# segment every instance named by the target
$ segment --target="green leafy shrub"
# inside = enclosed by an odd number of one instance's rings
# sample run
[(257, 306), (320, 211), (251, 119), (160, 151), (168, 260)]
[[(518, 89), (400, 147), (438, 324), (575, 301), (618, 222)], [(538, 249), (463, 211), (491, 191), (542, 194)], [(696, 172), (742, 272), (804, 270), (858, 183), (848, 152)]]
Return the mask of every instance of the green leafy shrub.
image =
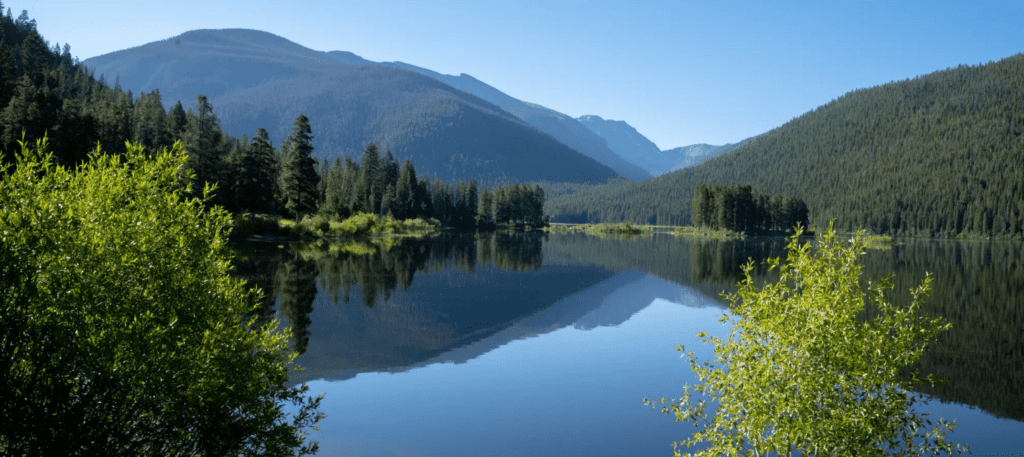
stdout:
[(208, 207), (209, 188), (198, 198), (187, 195), (191, 176), (185, 173), (186, 156), (178, 142), (173, 149), (149, 154), (140, 146), (128, 144), (126, 155), (103, 155), (97, 147), (87, 162), (73, 170), (54, 165), (42, 140), (33, 151), (23, 144), (13, 166), (0, 171), (0, 402), (0, 455), (287, 455), (315, 453), (316, 443), (306, 443), (304, 436), (322, 416), (317, 411), (321, 399), (307, 397), (305, 386), (285, 387), (294, 355), (286, 350), (288, 336), (277, 331), (277, 321), (257, 328), (246, 316), (255, 308), (259, 293), (229, 275), (229, 215), (218, 207)]
[[(752, 264), (744, 266), (745, 277), (736, 293), (728, 296), (733, 314), (723, 315), (721, 322), (732, 322), (731, 332), (725, 339), (700, 333), (698, 338), (715, 346), (715, 359), (701, 363), (692, 351), (684, 351), (700, 383), (686, 387), (681, 399), (669, 401), (662, 411), (698, 428), (691, 438), (680, 443), (686, 447), (708, 445), (693, 456), (737, 455), (791, 455), (796, 451), (806, 455), (935, 455), (939, 453), (959, 454), (963, 449), (944, 440), (955, 424), (939, 419), (935, 424), (912, 408), (923, 397), (911, 390), (922, 381), (906, 370), (919, 359), (928, 345), (950, 325), (923, 315), (919, 310), (930, 289), (930, 276), (912, 292), (912, 303), (904, 309), (884, 301), (885, 291), (892, 288), (889, 278), (862, 290), (858, 260), (865, 250), (860, 232), (849, 246), (842, 242), (830, 226), (817, 247), (799, 243), (799, 228), (788, 246), (787, 263), (780, 266), (778, 257), (767, 261), (771, 269), (779, 268), (780, 281), (758, 287), (751, 278)], [(870, 304), (874, 318), (862, 319), (861, 313)]]

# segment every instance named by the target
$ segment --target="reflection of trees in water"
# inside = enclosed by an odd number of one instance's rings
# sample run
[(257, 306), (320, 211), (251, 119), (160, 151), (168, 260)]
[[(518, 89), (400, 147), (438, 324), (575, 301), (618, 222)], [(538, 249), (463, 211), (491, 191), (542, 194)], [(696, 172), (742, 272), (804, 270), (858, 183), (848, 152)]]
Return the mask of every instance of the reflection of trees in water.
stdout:
[[(539, 268), (543, 263), (599, 265), (614, 271), (637, 269), (695, 289), (716, 300), (720, 291), (732, 291), (741, 276), (740, 266), (752, 257), (759, 263), (771, 255), (783, 254), (784, 241), (761, 239), (741, 241), (699, 240), (663, 236), (629, 240), (604, 240), (581, 235), (523, 233), (443, 236), (432, 240), (407, 240), (382, 249), (371, 246), (333, 250), (328, 246), (302, 248), (298, 259), (314, 264), (320, 281), (333, 300), (347, 303), (354, 284), (364, 305), (370, 306), (387, 299), (395, 288), (409, 289), (415, 273), (455, 267), (471, 273), (477, 266), (489, 264), (508, 270), (525, 271)], [(920, 372), (949, 380), (947, 384), (923, 390), (942, 399), (977, 406), (999, 416), (1024, 421), (1024, 267), (1024, 257), (1020, 244), (940, 241), (926, 241), (894, 246), (891, 250), (869, 251), (863, 260), (865, 278), (875, 280), (894, 272), (893, 302), (907, 301), (907, 290), (920, 284), (926, 271), (933, 273), (932, 292), (924, 307), (928, 313), (946, 318), (954, 326), (920, 359)], [(266, 321), (273, 317), (274, 297), (280, 294), (283, 312), (293, 326), (308, 325), (313, 298), (301, 299), (310, 306), (285, 305), (286, 297), (309, 290), (310, 264), (298, 264), (291, 249), (272, 249), (259, 255), (247, 255), (241, 250), (235, 262), (237, 272), (265, 290), (266, 297), (258, 315)], [(762, 265), (754, 274), (755, 280), (772, 280)], [(307, 326), (295, 334), (309, 337)]]
[(908, 300), (907, 290), (919, 284), (927, 271), (933, 275), (931, 295), (922, 309), (931, 315), (943, 317), (953, 324), (953, 328), (941, 336), (939, 342), (926, 351), (919, 363), (919, 370), (949, 381), (945, 384), (921, 390), (945, 400), (977, 406), (1000, 417), (1024, 420), (1024, 278), (1024, 255), (1020, 244), (1010, 243), (922, 241), (893, 247), (892, 251), (871, 251), (864, 261), (864, 273), (871, 278), (878, 278), (895, 271), (893, 301), (899, 304)]
[(699, 283), (725, 284), (727, 288), (733, 288), (744, 276), (741, 267), (751, 261), (755, 262), (751, 274), (755, 280), (763, 280), (767, 278), (768, 269), (764, 262), (773, 254), (784, 258), (785, 242), (775, 239), (755, 239), (738, 241), (709, 239), (711, 240), (695, 240), (691, 242), (690, 255), (690, 280)]
[(256, 317), (254, 327), (261, 327), (275, 318), (275, 304), (277, 296), (277, 270), (285, 254), (285, 250), (257, 243), (249, 243), (234, 246), (235, 256), (233, 260), (233, 275), (247, 280), (250, 287), (259, 288), (263, 293), (259, 306), (252, 312), (250, 317)]
[[(410, 287), (416, 272), (439, 271), (453, 267), (472, 273), (478, 265), (491, 264), (503, 269), (515, 271), (537, 270), (542, 265), (541, 232), (503, 234), (460, 234), (429, 239), (407, 239), (380, 248), (371, 245), (355, 246), (350, 243), (342, 249), (326, 244), (301, 246), (301, 257), (314, 263), (319, 275), (320, 284), (328, 293), (334, 303), (349, 303), (353, 286), (358, 290), (363, 305), (369, 307), (389, 300), (393, 291), (400, 286), (404, 291)], [(282, 289), (282, 301), (288, 292)]]
[(300, 353), (304, 353), (308, 344), (310, 335), (309, 326), (311, 322), (309, 315), (312, 311), (317, 292), (316, 281), (318, 274), (317, 267), (314, 262), (303, 259), (298, 252), (293, 252), (291, 256), (284, 260), (280, 265), (277, 271), (277, 279), (279, 295), (279, 312), (286, 317), (292, 329), (292, 348)]
[[(601, 265), (612, 270), (621, 271), (636, 269), (694, 289), (709, 297), (721, 301), (718, 295), (722, 290), (731, 290), (743, 276), (741, 266), (751, 258), (760, 263), (770, 255), (780, 255), (786, 243), (781, 239), (716, 240), (658, 235), (652, 237), (628, 239), (602, 239), (592, 236), (576, 234), (552, 234), (545, 244), (545, 258), (548, 262), (571, 264), (579, 263)], [(754, 271), (755, 279), (763, 280), (766, 274), (766, 268), (758, 265)]]
[(476, 249), (477, 257), (482, 264), (490, 263), (500, 268), (513, 271), (537, 270), (543, 265), (543, 259), (542, 240), (544, 236), (543, 232), (534, 232), (504, 232), (479, 235), (476, 240)]
[[(941, 316), (953, 324), (953, 328), (924, 353), (918, 368), (922, 374), (949, 380), (944, 385), (921, 389), (944, 400), (977, 406), (1001, 417), (1024, 420), (1024, 268), (1024, 251), (1020, 244), (1001, 242), (920, 241), (895, 246), (890, 250), (870, 250), (862, 260), (864, 279), (875, 281), (890, 274), (895, 274), (893, 290), (889, 298), (897, 304), (908, 304), (908, 290), (919, 285), (927, 270), (933, 276), (931, 297), (925, 302), (924, 311), (934, 316)], [(658, 236), (655, 241), (631, 240), (605, 240), (575, 235), (552, 235), (545, 247), (545, 258), (556, 263), (592, 263), (616, 270), (639, 269), (694, 289), (714, 299), (720, 291), (734, 291), (736, 283), (742, 278), (740, 267), (752, 256), (759, 264), (770, 256), (784, 255), (785, 241), (753, 238), (744, 241), (680, 239)], [(754, 281), (775, 280), (760, 264), (753, 272)]]

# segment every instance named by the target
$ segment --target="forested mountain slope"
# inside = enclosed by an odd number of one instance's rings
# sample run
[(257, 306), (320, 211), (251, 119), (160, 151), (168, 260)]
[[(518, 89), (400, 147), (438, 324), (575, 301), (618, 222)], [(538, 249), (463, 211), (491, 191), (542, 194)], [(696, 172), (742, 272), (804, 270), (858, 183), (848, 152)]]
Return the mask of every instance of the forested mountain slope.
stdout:
[[(426, 69), (400, 62), (383, 62), (379, 64), (405, 69), (429, 76), (457, 89), (474, 95), (498, 106), (581, 153), (606, 165), (625, 177), (634, 180), (644, 180), (652, 176), (644, 167), (624, 157), (607, 143), (605, 139), (584, 126), (576, 119), (548, 108), (516, 99), (481, 81), (466, 74), (455, 76), (442, 74)], [(356, 62), (360, 60), (366, 64), (373, 64), (352, 54), (338, 51), (328, 53), (349, 62)]]
[(1021, 236), (1024, 223), (1024, 91), (1024, 55), (1019, 54), (994, 63), (948, 69), (919, 77), (851, 92), (707, 162), (640, 183), (617, 182), (604, 186), (582, 186), (567, 190), (549, 201), (545, 211), (556, 218), (574, 215), (593, 220), (656, 221), (689, 224), (693, 188), (698, 185), (744, 183), (765, 194), (782, 194), (804, 199), (809, 208), (811, 225), (823, 226), (833, 219), (841, 229), (865, 228), (875, 232), (901, 235), (950, 236), (963, 233), (984, 236)]
[(581, 182), (601, 182), (618, 175), (612, 169), (582, 155), (491, 103), (414, 72), (381, 65), (361, 65), (356, 56), (344, 57), (308, 49), (264, 31), (236, 30), (196, 30), (173, 38), (88, 59), (82, 63), (107, 79), (136, 93), (158, 89), (166, 105), (180, 101), (188, 107), (199, 93), (207, 95), (225, 131), (234, 135), (250, 134), (260, 127), (266, 127), (275, 143), (286, 137), (291, 120), (304, 113), (311, 121), (316, 155), (321, 158), (356, 157), (369, 142), (378, 142), (398, 159), (412, 158), (421, 174), (449, 179), (476, 179), (486, 182), (509, 180), (551, 180)]

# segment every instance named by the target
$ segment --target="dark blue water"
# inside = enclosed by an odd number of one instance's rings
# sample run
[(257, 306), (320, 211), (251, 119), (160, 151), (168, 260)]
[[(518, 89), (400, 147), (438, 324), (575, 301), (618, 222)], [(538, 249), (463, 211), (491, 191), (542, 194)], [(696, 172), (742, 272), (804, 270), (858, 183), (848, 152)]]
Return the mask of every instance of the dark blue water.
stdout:
[[(712, 351), (694, 338), (699, 331), (723, 335), (727, 330), (717, 321), (724, 308), (715, 288), (732, 281), (728, 267), (703, 268), (690, 258), (687, 276), (668, 279), (645, 271), (657, 268), (628, 268), (629, 264), (679, 248), (645, 241), (588, 240), (584, 243), (610, 243), (603, 255), (586, 258), (582, 240), (533, 240), (543, 246), (542, 259), (520, 264), (483, 260), (478, 239), (476, 249), (444, 251), (471, 254), (449, 262), (427, 260), (411, 280), (384, 293), (367, 278), (391, 274), (369, 268), (358, 283), (350, 281), (347, 304), (340, 296), (337, 277), (321, 274), (308, 319), (308, 344), (297, 362), (308, 369), (292, 378), (309, 384), (312, 393), (324, 393), (323, 411), (327, 416), (311, 438), (320, 442), (320, 455), (375, 456), (599, 456), (672, 455), (672, 442), (688, 438), (694, 429), (642, 404), (643, 398), (677, 398), (684, 384), (696, 382), (687, 364), (673, 348), (681, 343), (707, 360)], [(980, 393), (978, 403), (994, 406), (995, 414), (969, 404), (973, 396), (933, 401), (920, 411), (956, 421), (959, 427), (948, 439), (971, 447), (974, 455), (1024, 454), (1024, 422), (1010, 416), (1019, 405), (993, 403)], [(963, 391), (962, 385), (1009, 376), (1005, 366), (989, 374), (967, 373), (941, 393)], [(320, 259), (317, 266), (335, 272), (346, 269)], [(1008, 385), (1004, 401), (1013, 402), (1021, 394)], [(874, 262), (886, 264), (894, 253), (878, 253)], [(1008, 357), (1009, 372), (1019, 369), (1019, 359)], [(965, 343), (951, 343), (943, 349), (964, 351)], [(376, 300), (362, 300), (364, 290), (372, 290)], [(940, 358), (937, 371), (950, 371)], [(376, 263), (392, 265), (386, 254)]]

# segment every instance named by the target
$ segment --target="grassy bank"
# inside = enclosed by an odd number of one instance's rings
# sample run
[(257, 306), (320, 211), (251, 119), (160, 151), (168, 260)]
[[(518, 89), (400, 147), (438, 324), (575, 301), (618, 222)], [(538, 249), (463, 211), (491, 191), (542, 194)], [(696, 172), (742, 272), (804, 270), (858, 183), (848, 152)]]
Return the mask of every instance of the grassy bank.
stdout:
[(562, 223), (551, 223), (545, 230), (554, 233), (583, 233), (603, 237), (619, 237), (650, 236), (656, 233), (664, 233), (676, 236), (699, 237), (717, 239), (744, 239), (744, 234), (727, 230), (714, 230), (689, 226), (643, 225), (632, 224), (627, 222), (613, 224), (606, 223), (586, 224)]
[(387, 216), (360, 213), (343, 220), (334, 219), (322, 215), (306, 216), (299, 221), (272, 215), (247, 213), (236, 215), (233, 220), (233, 236), (241, 238), (255, 236), (275, 236), (301, 238), (351, 238), (382, 235), (395, 236), (429, 236), (437, 233), (440, 225), (436, 220), (409, 219), (400, 221)]
[(722, 229), (712, 229), (700, 227), (687, 226), (677, 227), (669, 233), (675, 236), (686, 237), (696, 237), (727, 240), (732, 239), (742, 239), (746, 237), (743, 233)]
[(593, 224), (551, 223), (543, 230), (553, 233), (561, 233), (565, 234), (582, 233), (598, 236), (627, 236), (652, 235), (654, 232), (653, 226), (635, 225), (625, 222), (616, 224), (601, 223)]

